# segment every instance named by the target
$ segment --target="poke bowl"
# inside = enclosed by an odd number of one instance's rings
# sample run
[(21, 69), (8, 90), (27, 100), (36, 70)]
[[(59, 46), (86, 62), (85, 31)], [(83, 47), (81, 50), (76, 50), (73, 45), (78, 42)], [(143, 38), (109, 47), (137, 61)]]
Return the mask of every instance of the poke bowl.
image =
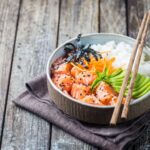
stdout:
[[(89, 123), (100, 124), (109, 124), (117, 99), (118, 94), (124, 78), (125, 73), (129, 60), (132, 48), (135, 42), (135, 39), (122, 35), (117, 34), (105, 33), (93, 33), (95, 34), (80, 35), (67, 41), (58, 47), (51, 55), (48, 60), (46, 74), (47, 72), (47, 84), (48, 88), (49, 96), (54, 102), (60, 110), (69, 115), (81, 121)], [(142, 56), (138, 75), (137, 75), (134, 87), (132, 100), (130, 104), (130, 108), (128, 118), (127, 120), (123, 120), (119, 118), (118, 123), (130, 120), (138, 117), (144, 113), (149, 110), (150, 106), (150, 62), (150, 49), (145, 45)], [(124, 104), (126, 94), (128, 90), (127, 88), (124, 94), (123, 102)]]

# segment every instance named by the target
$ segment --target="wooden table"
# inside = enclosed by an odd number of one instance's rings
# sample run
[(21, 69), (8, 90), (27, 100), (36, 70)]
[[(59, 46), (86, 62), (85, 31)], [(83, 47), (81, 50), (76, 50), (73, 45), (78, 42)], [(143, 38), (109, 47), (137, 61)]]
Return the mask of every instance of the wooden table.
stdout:
[[(2, 150), (79, 150), (97, 150), (97, 148), (91, 146), (71, 136), (55, 126), (50, 124), (34, 115), (16, 107), (11, 101), (24, 90), (24, 83), (45, 71), (47, 60), (50, 54), (59, 44), (68, 39), (75, 36), (79, 33), (102, 32), (111, 32), (124, 34), (132, 37), (136, 37), (141, 20), (143, 15), (146, 10), (150, 9), (150, 0), (1, 0), (0, 5), (0, 138), (0, 145)], [(150, 127), (149, 127), (135, 149), (141, 150), (145, 149), (146, 150), (150, 149)], [(150, 35), (149, 37), (149, 43), (150, 41)]]

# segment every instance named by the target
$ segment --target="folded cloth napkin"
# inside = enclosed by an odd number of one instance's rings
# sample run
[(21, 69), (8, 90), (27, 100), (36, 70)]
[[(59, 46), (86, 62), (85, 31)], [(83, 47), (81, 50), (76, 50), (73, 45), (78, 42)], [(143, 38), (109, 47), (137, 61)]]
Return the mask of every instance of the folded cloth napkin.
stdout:
[(70, 134), (83, 141), (105, 150), (120, 150), (125, 149), (130, 142), (130, 145), (134, 141), (140, 136), (141, 136), (147, 125), (150, 119), (150, 112), (148, 112), (136, 119), (125, 123), (119, 124), (118, 125), (114, 127), (106, 126), (91, 124), (84, 123), (79, 121), (64, 113), (60, 110), (57, 107), (49, 97), (48, 92), (46, 79), (46, 75), (42, 75), (27, 83), (26, 84), (26, 91), (22, 93), (19, 97), (14, 100), (14, 102), (16, 105), (21, 107), (35, 114), (51, 123), (52, 123), (59, 127)]

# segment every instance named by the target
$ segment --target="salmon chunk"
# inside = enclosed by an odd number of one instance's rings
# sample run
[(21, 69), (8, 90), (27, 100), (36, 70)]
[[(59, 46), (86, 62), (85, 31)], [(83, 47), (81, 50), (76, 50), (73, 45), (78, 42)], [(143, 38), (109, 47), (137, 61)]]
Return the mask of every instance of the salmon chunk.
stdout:
[[(102, 103), (106, 105), (110, 105), (110, 103), (114, 103), (116, 102), (116, 98), (117, 94), (113, 89), (111, 86), (104, 82), (101, 82), (97, 89), (96, 90), (96, 96)], [(113, 99), (113, 102), (112, 101)]]
[(78, 74), (77, 74), (75, 78), (76, 78), (76, 82), (79, 83), (86, 85), (88, 85), (92, 84), (92, 82), (96, 79), (96, 75), (90, 72), (86, 71), (82, 72)]
[(64, 74), (58, 74), (56, 75), (52, 78), (52, 79), (56, 86), (63, 91), (65, 91), (70, 92), (72, 88), (73, 82), (74, 84), (74, 80), (71, 76)]
[(81, 70), (80, 70), (76, 67), (74, 66), (71, 70), (71, 75), (74, 77), (78, 75), (80, 72), (81, 74)]
[(84, 97), (81, 101), (92, 104), (95, 104), (103, 106), (104, 104), (99, 101), (98, 98), (93, 95), (88, 95)]
[(79, 100), (84, 98), (84, 97), (90, 93), (90, 87), (88, 86), (84, 86), (86, 85), (74, 83), (72, 86), (71, 95), (73, 98), (79, 99)]
[[(119, 96), (114, 96), (110, 102), (109, 104), (113, 106), (117, 103), (118, 97)], [(122, 100), (122, 104), (124, 104), (126, 100), (125, 96)]]
[(72, 65), (68, 63), (64, 63), (60, 65), (56, 67), (55, 66), (54, 74), (57, 74), (55, 73), (60, 74), (68, 74), (69, 76), (70, 72), (70, 71), (72, 67)]

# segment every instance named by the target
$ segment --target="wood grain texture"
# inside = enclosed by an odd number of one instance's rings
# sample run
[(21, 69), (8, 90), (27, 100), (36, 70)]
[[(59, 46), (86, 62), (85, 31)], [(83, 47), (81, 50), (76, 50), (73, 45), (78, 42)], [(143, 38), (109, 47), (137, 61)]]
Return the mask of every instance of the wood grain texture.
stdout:
[[(144, 15), (144, 12), (148, 11), (149, 9), (150, 11), (150, 0), (137, 0), (139, 1), (132, 0), (128, 0), (128, 5), (127, 9), (128, 13), (128, 32), (129, 36), (134, 37), (132, 38), (136, 38), (141, 22)], [(143, 136), (139, 139), (138, 139), (136, 144), (134, 148), (134, 149), (139, 150), (148, 149), (146, 150), (150, 149), (150, 123), (147, 129), (143, 134)], [(147, 43), (150, 47), (150, 31), (149, 32), (147, 35)], [(150, 30), (150, 27), (149, 29)]]
[(117, 33), (126, 34), (126, 16), (125, 1), (123, 0), (100, 0), (100, 9), (101, 13), (100, 18), (100, 31), (102, 32), (106, 32)]
[[(17, 19), (19, 7), (19, 0), (9, 1), (11, 0), (1, 0), (0, 5), (0, 137), (1, 135), (2, 123), (3, 119), (5, 104), (7, 95), (7, 91), (9, 80), (10, 71), (12, 58), (13, 53), (13, 49), (15, 37), (15, 35), (17, 24)], [(10, 24), (9, 25), (9, 26), (6, 25)]]
[(71, 38), (76, 36), (80, 33), (85, 33), (98, 32), (98, 21), (99, 17), (98, 12), (98, 6), (99, 8), (98, 0), (93, 1), (91, 0), (69, 0), (63, 0), (61, 4), (61, 11), (59, 31), (59, 36), (58, 43), (60, 44), (65, 41)]
[[(144, 15), (144, 12), (148, 11), (149, 9), (150, 11), (150, 1), (148, 0), (140, 0), (136, 1), (132, 0), (128, 0), (128, 8), (127, 6), (128, 12), (128, 28), (129, 36), (134, 37), (132, 38), (136, 38), (141, 22)], [(148, 34), (147, 39), (148, 42), (147, 42), (150, 47), (150, 34)]]
[[(67, 40), (72, 37), (76, 36), (80, 33), (87, 33), (94, 32), (98, 32), (98, 0), (93, 1), (91, 0), (67, 0), (63, 0), (61, 4), (61, 10), (59, 30), (59, 37), (58, 44), (59, 44)], [(66, 133), (60, 129), (54, 126), (52, 128), (51, 146), (51, 150), (95, 150), (97, 149), (81, 141)]]
[(24, 90), (24, 83), (39, 74), (42, 74), (45, 70), (47, 60), (52, 49), (54, 49), (56, 45), (57, 33), (58, 19), (58, 15), (59, 5), (58, 0), (52, 0), (46, 1), (40, 0), (36, 1), (30, 0), (25, 0), (22, 2), (18, 27), (17, 36), (12, 71), (8, 99), (8, 103), (7, 107), (5, 120), (3, 137), (2, 144), (2, 149), (5, 150), (48, 150), (49, 148), (50, 136), (49, 138), (50, 132), (50, 125), (43, 120), (35, 116), (28, 112), (22, 110), (17, 107), (12, 103), (12, 99), (13, 99), (20, 93)]

